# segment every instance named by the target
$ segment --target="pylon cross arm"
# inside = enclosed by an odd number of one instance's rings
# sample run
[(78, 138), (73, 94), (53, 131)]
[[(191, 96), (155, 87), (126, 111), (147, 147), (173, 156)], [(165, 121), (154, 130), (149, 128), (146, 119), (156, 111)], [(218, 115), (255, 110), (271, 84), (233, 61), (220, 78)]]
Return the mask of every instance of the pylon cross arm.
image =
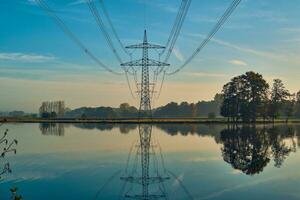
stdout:
[(159, 44), (144, 43), (139, 43), (141, 44), (136, 44), (127, 46), (124, 48), (131, 49), (141, 49), (145, 48), (150, 49), (165, 49), (165, 46), (157, 45)]
[(161, 67), (165, 66), (169, 66), (171, 65), (163, 62), (162, 62), (152, 59), (147, 59), (145, 63), (143, 59), (137, 59), (139, 60), (129, 61), (131, 62), (122, 63), (121, 66), (127, 66), (131, 67), (133, 66), (137, 66), (141, 67), (145, 65), (148, 66), (157, 66)]

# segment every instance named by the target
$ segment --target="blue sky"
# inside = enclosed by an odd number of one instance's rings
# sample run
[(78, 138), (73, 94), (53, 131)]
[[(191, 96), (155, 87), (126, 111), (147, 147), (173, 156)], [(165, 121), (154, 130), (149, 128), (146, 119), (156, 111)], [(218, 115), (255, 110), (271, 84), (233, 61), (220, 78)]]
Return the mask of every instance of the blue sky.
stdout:
[[(63, 99), (69, 107), (106, 105), (107, 106), (117, 106), (122, 102), (128, 102), (137, 106), (138, 99), (132, 99), (128, 90), (125, 77), (107, 73), (100, 68), (75, 45), (58, 27), (48, 15), (31, 0), (4, 0), (0, 7), (0, 88), (1, 94), (0, 111), (19, 109), (35, 113), (41, 101)], [(167, 77), (161, 97), (154, 102), (156, 106), (172, 101), (181, 101), (186, 100), (192, 102), (211, 99), (216, 92), (220, 92), (224, 84), (233, 76), (252, 70), (262, 73), (267, 80), (271, 82), (273, 78), (281, 78), (292, 92), (300, 90), (299, 69), (300, 61), (299, 55), (300, 51), (300, 0), (287, 1), (283, 0), (243, 0), (229, 20), (206, 47), (186, 68), (176, 75)], [(146, 27), (148, 31), (148, 37), (151, 42), (165, 44), (181, 0), (158, 0), (146, 1), (146, 9), (143, 0), (104, 0), (116, 29), (122, 41), (125, 45), (141, 42), (144, 26), (144, 10), (146, 10)], [(171, 67), (175, 68), (188, 57), (199, 44), (231, 2), (231, 0), (193, 0), (188, 15), (171, 58)], [(92, 52), (103, 62), (116, 70), (120, 69), (119, 64), (107, 46), (86, 4), (80, 0), (48, 0), (49, 5), (56, 10), (59, 16)], [(125, 54), (121, 54), (124, 61), (129, 60)], [(137, 52), (134, 57), (138, 58), (141, 55)]]

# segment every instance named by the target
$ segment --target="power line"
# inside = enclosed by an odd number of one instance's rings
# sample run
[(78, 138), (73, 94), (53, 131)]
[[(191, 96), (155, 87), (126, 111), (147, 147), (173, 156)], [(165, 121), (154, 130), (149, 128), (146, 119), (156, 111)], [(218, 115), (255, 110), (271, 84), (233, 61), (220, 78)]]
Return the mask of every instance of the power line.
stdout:
[(76, 45), (86, 54), (93, 60), (101, 67), (105, 69), (107, 71), (117, 75), (121, 75), (125, 73), (123, 73), (114, 71), (100, 61), (90, 50), (86, 48), (83, 44), (70, 30), (67, 26), (56, 14), (54, 10), (50, 9), (50, 8), (46, 2), (42, 0), (35, 0), (36, 3), (44, 10), (45, 10), (48, 15), (53, 18), (55, 22), (60, 28)]
[(103, 0), (99, 0), (99, 2), (104, 14), (106, 17), (109, 24), (111, 28), (113, 33), (122, 49), (127, 55), (131, 56), (131, 53), (126, 49), (124, 45), (120, 39), (114, 26), (113, 25), (112, 21), (108, 12), (106, 8)]
[(241, 0), (234, 0), (227, 9), (214, 27), (210, 32), (203, 42), (200, 45), (188, 60), (186, 60), (184, 64), (174, 71), (172, 72), (167, 72), (166, 69), (164, 71), (161, 84), (159, 89), (157, 98), (159, 98), (162, 90), (166, 74), (167, 75), (173, 75), (177, 73), (190, 63), (193, 58), (200, 52), (213, 37), (221, 27), (226, 21), (233, 12), (238, 5), (240, 4)]
[(110, 36), (108, 32), (107, 31), (102, 19), (99, 14), (97, 8), (94, 3), (93, 0), (86, 0), (86, 2), (91, 12), (94, 17), (95, 20), (98, 25), (98, 27), (104, 36), (106, 40), (108, 45), (111, 49), (114, 54), (119, 62), (122, 63), (122, 60), (115, 47), (114, 46)]
[(179, 20), (175, 30), (174, 35), (171, 41), (170, 47), (169, 48), (164, 62), (167, 62), (169, 59), (174, 47), (176, 43), (181, 30), (183, 24), (189, 8), (191, 3), (191, 0), (185, 0), (184, 4), (183, 9), (178, 20)]
[(204, 39), (200, 45), (195, 51), (179, 68), (172, 72), (168, 72), (165, 74), (169, 75), (173, 75), (177, 73), (181, 70), (192, 61), (195, 56), (203, 49), (214, 36), (219, 30), (236, 8), (239, 4), (240, 4), (241, 0), (234, 0), (222, 16), (217, 23), (209, 33), (205, 39)]
[[(116, 49), (113, 44), (112, 40), (105, 26), (101, 17), (98, 12), (97, 8), (94, 3), (93, 0), (86, 0), (86, 2), (89, 8), (97, 23), (100, 30), (104, 36), (106, 40), (108, 45), (111, 49), (119, 62), (122, 63), (122, 60)], [(100, 4), (109, 23), (109, 24), (111, 27), (115, 36), (123, 48), (126, 50), (123, 45), (121, 41), (118, 36), (117, 32), (115, 30), (111, 20), (105, 7), (103, 3), (104, 2), (100, 0)], [(135, 96), (130, 83), (128, 75), (129, 69), (128, 67), (126, 70), (126, 67), (122, 66), (123, 70), (125, 71), (126, 81), (132, 97), (135, 98)], [(135, 84), (137, 84), (136, 82), (135, 80)], [(125, 52), (129, 53), (128, 51)]]
[(175, 20), (169, 36), (167, 42), (165, 46), (167, 48), (163, 49), (163, 50), (160, 54), (159, 52), (159, 56), (162, 56), (165, 52), (171, 41), (171, 39), (172, 39), (177, 26), (178, 26), (178, 23), (180, 18), (182, 14), (182, 11), (184, 7), (186, 1), (184, 0), (182, 0), (181, 4), (179, 9)]

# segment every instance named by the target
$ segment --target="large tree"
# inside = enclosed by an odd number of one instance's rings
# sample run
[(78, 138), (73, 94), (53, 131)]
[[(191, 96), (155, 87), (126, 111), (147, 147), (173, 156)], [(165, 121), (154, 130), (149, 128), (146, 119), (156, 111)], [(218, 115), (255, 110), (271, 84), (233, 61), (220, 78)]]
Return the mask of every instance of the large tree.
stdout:
[(269, 86), (267, 82), (263, 78), (260, 74), (250, 71), (242, 75), (235, 77), (228, 83), (224, 85), (222, 93), (223, 97), (223, 103), (221, 107), (221, 113), (223, 116), (231, 118), (234, 121), (238, 121), (240, 118), (244, 121), (251, 121), (255, 122), (257, 117), (263, 115), (263, 108), (268, 96), (268, 92)]

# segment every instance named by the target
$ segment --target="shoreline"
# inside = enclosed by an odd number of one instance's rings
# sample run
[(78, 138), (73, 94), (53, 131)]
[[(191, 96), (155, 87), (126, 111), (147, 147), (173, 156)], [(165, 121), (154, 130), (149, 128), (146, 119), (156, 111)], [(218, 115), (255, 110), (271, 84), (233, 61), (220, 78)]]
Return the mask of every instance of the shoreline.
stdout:
[(10, 118), (6, 118), (4, 119), (0, 119), (0, 123), (88, 123), (117, 124), (142, 124), (146, 123), (153, 124), (160, 124), (158, 123), (166, 124), (170, 123), (179, 124), (197, 123), (202, 124), (274, 124), (287, 124), (285, 123), (292, 124), (300, 124), (300, 119), (290, 119), (287, 123), (285, 119), (281, 119), (273, 121), (265, 121), (259, 120), (254, 123), (250, 122), (229, 122), (225, 119), (218, 119), (196, 118), (151, 118), (153, 119), (145, 118), (139, 119), (135, 118), (121, 119), (24, 119)]

